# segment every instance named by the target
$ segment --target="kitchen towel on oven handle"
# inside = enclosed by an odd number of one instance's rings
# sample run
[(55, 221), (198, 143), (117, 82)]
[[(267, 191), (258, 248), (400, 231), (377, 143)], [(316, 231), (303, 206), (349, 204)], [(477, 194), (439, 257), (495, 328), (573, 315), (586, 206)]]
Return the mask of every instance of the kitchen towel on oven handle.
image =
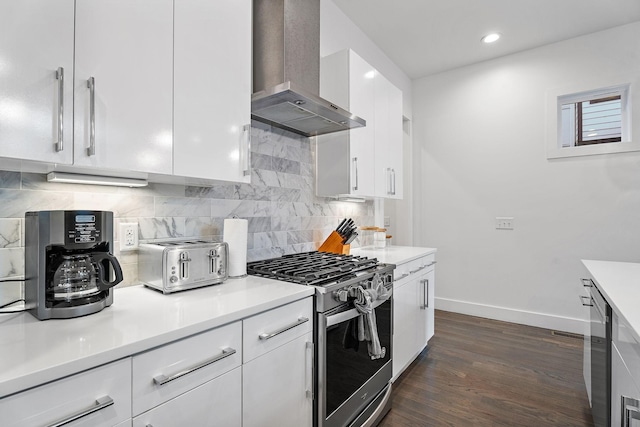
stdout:
[[(369, 356), (373, 359), (385, 358), (386, 348), (381, 347), (377, 330), (377, 324), (374, 308), (381, 304), (391, 296), (392, 290), (385, 287), (383, 281), (377, 273), (372, 279), (371, 288), (365, 289), (360, 285), (356, 286), (352, 286), (347, 289), (339, 290), (337, 293), (338, 299), (346, 302), (350, 297), (354, 299), (354, 305), (357, 311), (362, 313), (358, 318), (357, 332), (358, 340), (367, 342)], [(374, 301), (377, 302), (374, 307)]]

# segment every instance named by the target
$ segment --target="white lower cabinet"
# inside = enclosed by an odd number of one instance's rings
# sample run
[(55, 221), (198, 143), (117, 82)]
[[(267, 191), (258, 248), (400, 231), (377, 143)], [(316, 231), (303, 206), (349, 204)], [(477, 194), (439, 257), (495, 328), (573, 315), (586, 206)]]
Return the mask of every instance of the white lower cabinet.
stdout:
[(314, 359), (313, 336), (313, 298), (304, 299), (243, 320), (244, 350), (243, 381), (243, 427), (261, 427), (265, 426), (298, 427), (312, 426), (313, 406), (313, 365)]
[(620, 319), (615, 312), (613, 316), (613, 327), (612, 331), (613, 339), (611, 351), (612, 355), (611, 366), (611, 412), (611, 427), (640, 427), (640, 342), (634, 336), (629, 325), (624, 319)]
[(252, 427), (276, 426), (281, 427), (303, 427), (312, 425), (312, 392), (313, 340), (312, 333), (310, 332), (243, 365), (243, 427)]
[(74, 427), (114, 426), (119, 424), (130, 425), (131, 419), (131, 359), (127, 358), (74, 375), (7, 397), (0, 399), (0, 424), (4, 427), (21, 427), (59, 425)]
[[(137, 415), (190, 391), (215, 378), (240, 366), (242, 359), (242, 323), (239, 321), (234, 323), (195, 335), (134, 356), (133, 361), (133, 414)], [(212, 425), (205, 423), (201, 425)]]
[(192, 426), (207, 427), (233, 427), (242, 425), (241, 367), (239, 367), (231, 371), (144, 413), (134, 418), (133, 427), (145, 427), (149, 426), (158, 427)]
[(393, 309), (394, 323), (393, 346), (393, 377), (394, 381), (407, 368), (426, 346), (429, 340), (434, 334), (434, 293), (435, 279), (434, 256), (430, 255), (407, 263), (398, 265), (396, 275), (399, 279), (394, 284)]

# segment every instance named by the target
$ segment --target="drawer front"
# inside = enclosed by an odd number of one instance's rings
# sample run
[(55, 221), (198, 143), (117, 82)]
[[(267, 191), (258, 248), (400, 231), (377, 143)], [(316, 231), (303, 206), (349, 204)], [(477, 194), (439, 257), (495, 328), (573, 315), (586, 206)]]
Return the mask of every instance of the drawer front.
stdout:
[(114, 426), (131, 418), (131, 359), (128, 358), (78, 374), (64, 378), (30, 390), (0, 399), (0, 424), (4, 427), (24, 427), (50, 425), (70, 420), (65, 426), (74, 427)]
[(192, 389), (241, 365), (242, 355), (242, 326), (240, 321), (186, 338), (140, 354), (133, 357), (133, 415), (137, 415)]
[(435, 262), (435, 254), (430, 254), (430, 255), (421, 257), (396, 266), (394, 273), (394, 286), (399, 287), (409, 282), (414, 278), (434, 268)]
[(243, 343), (244, 355), (243, 359), (245, 363), (298, 337), (313, 330), (313, 301), (312, 296), (304, 299), (251, 317), (243, 321)]
[(630, 325), (623, 319), (614, 314), (614, 321), (613, 325), (614, 329), (613, 335), (615, 343), (623, 360), (630, 372), (636, 387), (640, 388), (640, 343), (636, 340)]
[(240, 427), (242, 422), (242, 397), (241, 393), (242, 375), (242, 368), (238, 367), (210, 381), (134, 418), (133, 427), (145, 427), (149, 426), (158, 427), (191, 426), (224, 427)]

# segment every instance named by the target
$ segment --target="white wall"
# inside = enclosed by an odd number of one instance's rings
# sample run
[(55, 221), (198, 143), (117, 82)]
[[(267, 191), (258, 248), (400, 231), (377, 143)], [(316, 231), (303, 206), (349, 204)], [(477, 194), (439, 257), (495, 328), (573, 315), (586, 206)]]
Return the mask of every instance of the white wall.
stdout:
[[(366, 61), (373, 66), (403, 92), (403, 114), (407, 119), (412, 119), (412, 83), (408, 76), (387, 57), (331, 0), (321, 0), (321, 30), (320, 55), (324, 56), (347, 48), (351, 48)], [(405, 142), (403, 147), (404, 167), (404, 199), (384, 202), (384, 215), (391, 217), (391, 226), (389, 230), (394, 235), (394, 244), (409, 245), (413, 244), (413, 231), (411, 218), (412, 212), (412, 185), (411, 181), (412, 169), (412, 147), (411, 134), (405, 136)]]
[[(579, 259), (640, 261), (640, 152), (547, 160), (545, 149), (545, 126), (548, 119), (548, 95), (577, 81), (614, 79), (622, 72), (640, 77), (640, 22), (413, 81), (414, 83), (414, 181), (416, 195), (414, 210), (415, 244), (438, 247), (436, 306), (443, 309), (528, 324), (581, 333), (587, 310), (580, 305), (577, 295), (585, 294), (578, 279), (586, 274)], [(632, 116), (635, 139), (640, 138), (640, 89), (632, 84)], [(495, 230), (495, 216), (515, 216), (515, 231)]]

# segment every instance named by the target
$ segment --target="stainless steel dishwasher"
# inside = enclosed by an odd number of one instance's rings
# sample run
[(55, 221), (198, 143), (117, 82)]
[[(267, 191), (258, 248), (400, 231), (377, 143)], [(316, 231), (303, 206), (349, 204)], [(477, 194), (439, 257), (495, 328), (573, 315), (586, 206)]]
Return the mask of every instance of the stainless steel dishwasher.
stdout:
[(589, 303), (584, 305), (590, 305), (590, 330), (591, 352), (591, 399), (593, 420), (596, 427), (610, 427), (611, 419), (611, 341), (612, 325), (611, 308), (605, 299), (594, 284), (591, 279), (582, 280), (589, 289)]

